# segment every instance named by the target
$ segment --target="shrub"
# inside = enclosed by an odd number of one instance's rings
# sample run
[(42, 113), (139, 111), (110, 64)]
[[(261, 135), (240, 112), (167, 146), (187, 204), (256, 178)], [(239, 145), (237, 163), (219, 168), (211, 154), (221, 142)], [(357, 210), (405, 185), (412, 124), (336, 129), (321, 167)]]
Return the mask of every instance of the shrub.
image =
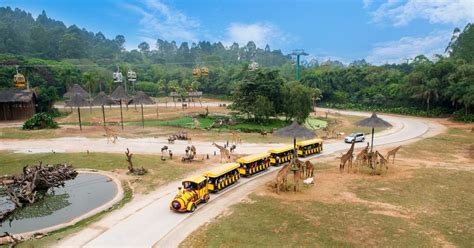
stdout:
[(58, 126), (57, 122), (53, 119), (52, 115), (42, 112), (36, 114), (25, 122), (23, 125), (22, 129), (25, 130), (44, 129), (57, 128)]
[(474, 114), (471, 114), (467, 113), (463, 110), (459, 110), (453, 113), (453, 117), (452, 119), (456, 121), (464, 122), (469, 123), (474, 122)]

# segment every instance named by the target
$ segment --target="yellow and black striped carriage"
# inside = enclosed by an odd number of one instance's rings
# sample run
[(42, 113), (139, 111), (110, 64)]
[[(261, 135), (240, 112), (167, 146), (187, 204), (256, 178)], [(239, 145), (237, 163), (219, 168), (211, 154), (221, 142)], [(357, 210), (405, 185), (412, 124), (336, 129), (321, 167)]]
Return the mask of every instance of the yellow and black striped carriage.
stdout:
[(290, 161), (294, 156), (294, 147), (295, 146), (291, 145), (290, 146), (286, 146), (281, 148), (272, 149), (268, 151), (270, 154), (270, 159), (271, 165), (276, 166), (277, 166)]
[(236, 163), (227, 163), (214, 168), (204, 174), (204, 176), (208, 178), (208, 189), (212, 192), (216, 192), (221, 190), (233, 184), (239, 180), (240, 176), (239, 171), (240, 164)]
[(207, 202), (210, 198), (208, 188), (208, 179), (202, 175), (198, 177), (190, 178), (182, 181), (183, 188), (179, 187), (178, 189), (178, 193), (170, 203), (170, 209), (180, 212), (194, 212), (198, 204), (202, 202)]
[(270, 165), (270, 154), (266, 153), (261, 153), (263, 154), (258, 154), (246, 156), (238, 159), (237, 161), (240, 165), (239, 169), (238, 169), (241, 176), (249, 176), (259, 172), (267, 169)]
[(303, 157), (309, 156), (314, 154), (319, 153), (323, 150), (323, 140), (321, 139), (312, 139), (310, 140), (306, 140), (298, 142), (296, 144), (298, 148), (298, 156)]

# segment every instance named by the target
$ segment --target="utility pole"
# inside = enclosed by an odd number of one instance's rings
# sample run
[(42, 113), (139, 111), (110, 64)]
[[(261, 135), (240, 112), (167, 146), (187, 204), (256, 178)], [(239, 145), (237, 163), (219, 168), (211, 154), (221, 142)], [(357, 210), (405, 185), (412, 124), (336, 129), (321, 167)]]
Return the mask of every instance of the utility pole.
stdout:
[(301, 49), (296, 49), (289, 55), (293, 55), (296, 56), (296, 66), (295, 77), (298, 82), (300, 79), (300, 56), (305, 56), (310, 55), (307, 53), (303, 51), (305, 50)]

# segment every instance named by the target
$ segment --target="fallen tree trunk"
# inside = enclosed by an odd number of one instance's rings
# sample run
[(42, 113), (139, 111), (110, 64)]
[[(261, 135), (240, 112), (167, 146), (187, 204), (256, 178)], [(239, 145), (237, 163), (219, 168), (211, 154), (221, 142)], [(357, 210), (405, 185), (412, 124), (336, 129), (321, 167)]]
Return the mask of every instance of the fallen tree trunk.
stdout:
[(23, 167), (23, 172), (21, 175), (13, 176), (5, 176), (0, 179), (5, 193), (11, 202), (15, 205), (15, 209), (7, 210), (0, 214), (0, 223), (2, 223), (12, 215), (16, 208), (21, 208), (27, 205), (32, 204), (38, 200), (38, 195), (44, 195), (50, 188), (64, 186), (66, 180), (74, 179), (78, 173), (70, 164), (43, 165), (41, 162), (37, 165), (27, 166)]

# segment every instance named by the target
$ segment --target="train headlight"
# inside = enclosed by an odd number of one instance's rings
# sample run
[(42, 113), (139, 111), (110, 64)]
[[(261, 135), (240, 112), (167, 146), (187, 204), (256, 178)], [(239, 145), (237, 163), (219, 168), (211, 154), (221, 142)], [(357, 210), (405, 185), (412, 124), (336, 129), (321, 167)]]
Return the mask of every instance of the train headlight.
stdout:
[(180, 205), (179, 201), (176, 201), (176, 200), (172, 202), (172, 207), (177, 210), (181, 208), (181, 203)]

